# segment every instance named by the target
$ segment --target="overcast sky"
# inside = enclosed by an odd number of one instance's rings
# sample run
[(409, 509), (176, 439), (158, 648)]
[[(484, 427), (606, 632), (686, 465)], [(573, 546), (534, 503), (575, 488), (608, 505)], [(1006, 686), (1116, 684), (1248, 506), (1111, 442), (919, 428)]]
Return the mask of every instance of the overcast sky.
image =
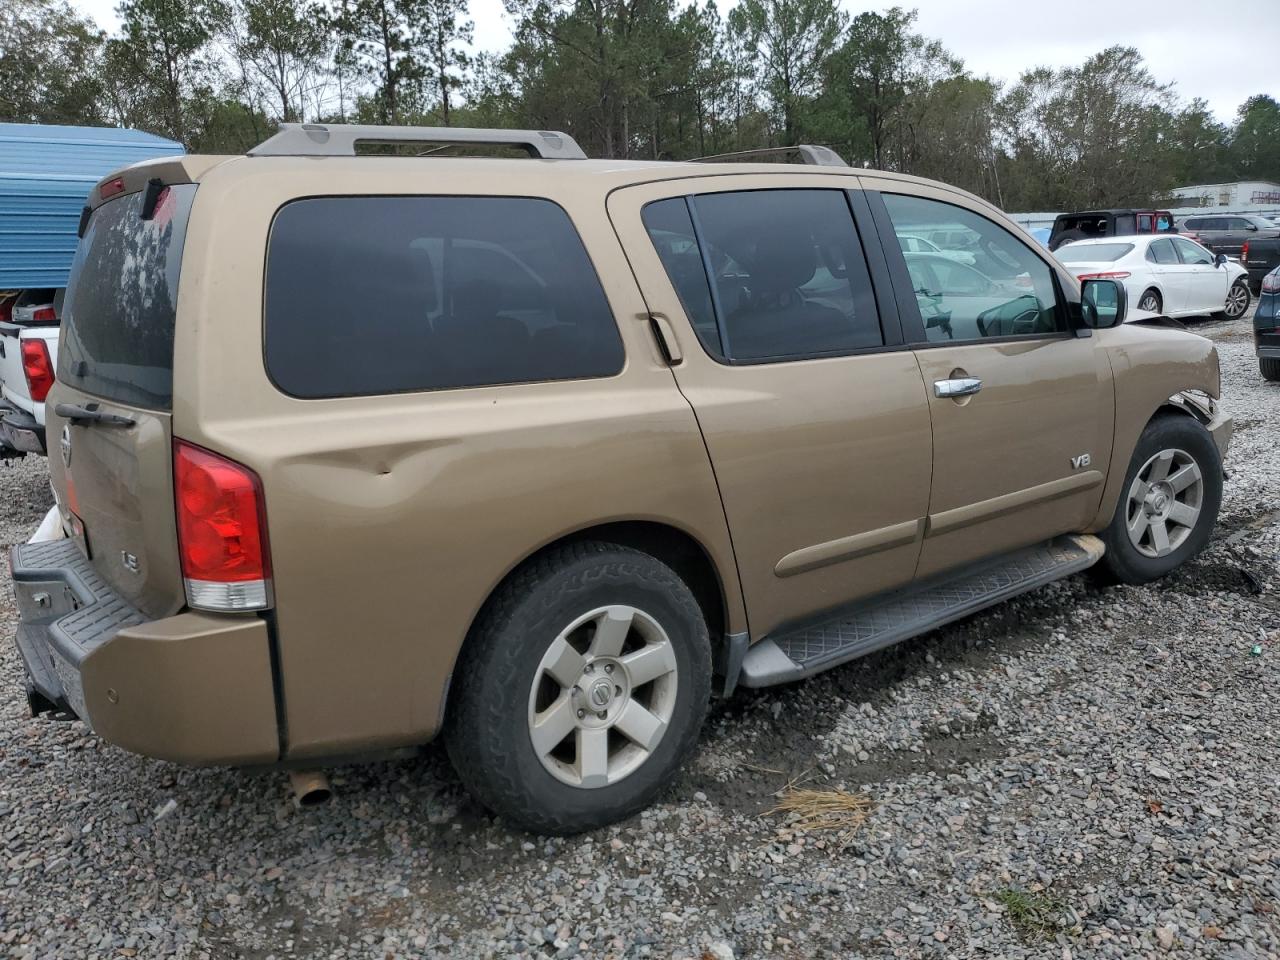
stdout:
[[(1280, 17), (1266, 14), (1270, 1), (1241, 5), (1203, 0), (1072, 0), (1068, 3), (1031, 0), (906, 0), (898, 5), (919, 10), (918, 28), (925, 36), (938, 39), (977, 75), (988, 74), (1002, 82), (1014, 82), (1022, 71), (1035, 66), (1059, 67), (1079, 63), (1110, 44), (1137, 46), (1157, 80), (1174, 83), (1182, 99), (1203, 98), (1222, 121), (1232, 120), (1239, 105), (1253, 93), (1269, 93), (1280, 98)], [(502, 49), (510, 40), (510, 22), (499, 0), (469, 0), (477, 47), (493, 50)], [(113, 9), (118, 0), (72, 0), (73, 4), (110, 31), (118, 25)], [(850, 14), (893, 5), (839, 0)], [(735, 4), (735, 0), (721, 0), (721, 13)]]

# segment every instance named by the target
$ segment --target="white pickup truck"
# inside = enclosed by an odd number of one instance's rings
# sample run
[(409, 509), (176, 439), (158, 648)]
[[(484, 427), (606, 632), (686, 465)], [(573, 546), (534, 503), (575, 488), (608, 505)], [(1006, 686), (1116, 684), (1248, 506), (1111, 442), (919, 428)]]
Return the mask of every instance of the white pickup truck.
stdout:
[(12, 308), (8, 320), (0, 322), (0, 459), (22, 456), (28, 453), (45, 454), (47, 449), (45, 425), (45, 398), (54, 381), (59, 337), (59, 327), (53, 291), (46, 291), (49, 297), (31, 296), (35, 291), (27, 291)]

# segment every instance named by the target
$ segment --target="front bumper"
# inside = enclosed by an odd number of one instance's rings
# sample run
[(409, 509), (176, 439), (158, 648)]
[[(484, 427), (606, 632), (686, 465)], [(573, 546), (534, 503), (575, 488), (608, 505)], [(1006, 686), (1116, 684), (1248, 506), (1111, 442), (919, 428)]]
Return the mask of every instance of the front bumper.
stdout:
[(21, 453), (34, 453), (42, 455), (46, 454), (46, 435), (45, 428), (37, 422), (32, 415), (9, 404), (0, 404), (0, 446)]
[(277, 761), (280, 750), (266, 621), (259, 618), (186, 612), (151, 621), (105, 583), (73, 540), (58, 538), (12, 547), (10, 563), (20, 619), (16, 641), (27, 675), (27, 697), (33, 711), (83, 719), (99, 736), (128, 750), (156, 758), (194, 764), (262, 764)]

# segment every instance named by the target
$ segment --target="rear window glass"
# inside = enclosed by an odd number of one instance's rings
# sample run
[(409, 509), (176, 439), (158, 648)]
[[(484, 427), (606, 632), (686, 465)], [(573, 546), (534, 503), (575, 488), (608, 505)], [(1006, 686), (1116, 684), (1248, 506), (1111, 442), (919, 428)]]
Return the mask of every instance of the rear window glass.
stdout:
[(498, 197), (332, 197), (294, 201), (277, 212), (269, 240), (265, 296), (265, 348), (268, 373), (282, 391), (303, 398), (368, 395), (462, 387), (610, 376), (622, 370), (624, 354), (617, 326), (583, 244), (564, 210), (548, 200)]
[(168, 186), (161, 192), (150, 220), (141, 218), (145, 192), (138, 192), (112, 200), (95, 209), (77, 249), (63, 306), (57, 378), (83, 391), (119, 403), (162, 410), (171, 407), (175, 312), (184, 237), (196, 188), (195, 184)]
[(1134, 249), (1134, 245), (1121, 243), (1109, 244), (1098, 244), (1072, 244), (1061, 247), (1056, 253), (1057, 257), (1064, 263), (1075, 262), (1107, 262), (1117, 260), (1130, 252)]

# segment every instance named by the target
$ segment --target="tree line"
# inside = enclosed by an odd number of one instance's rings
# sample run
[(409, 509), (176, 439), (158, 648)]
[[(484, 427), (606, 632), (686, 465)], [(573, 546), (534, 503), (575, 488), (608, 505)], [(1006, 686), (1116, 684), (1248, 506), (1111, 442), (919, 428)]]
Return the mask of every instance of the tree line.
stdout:
[(1153, 76), (1136, 48), (1106, 48), (1073, 68), (1032, 67), (1007, 86), (974, 74), (940, 42), (918, 32), (915, 13), (898, 7), (848, 17), (833, 0), (742, 0), (725, 15), (709, 0), (503, 0), (515, 27), (506, 51), (472, 53), (473, 24), (464, 0), (121, 0), (119, 29), (110, 36), (62, 0), (8, 0), (0, 14), (0, 120), (130, 126), (172, 137), (196, 152), (241, 152), (269, 136), (278, 123), (295, 121), (525, 127), (566, 130), (594, 157), (683, 159), (758, 147), (811, 142), (829, 145), (853, 164), (912, 173), (957, 184), (1011, 210), (1053, 210), (1163, 202), (1175, 185), (1245, 179), (1280, 180), (1280, 103), (1264, 93), (1246, 99), (1232, 123), (1220, 123), (1201, 99), (1184, 100)]

